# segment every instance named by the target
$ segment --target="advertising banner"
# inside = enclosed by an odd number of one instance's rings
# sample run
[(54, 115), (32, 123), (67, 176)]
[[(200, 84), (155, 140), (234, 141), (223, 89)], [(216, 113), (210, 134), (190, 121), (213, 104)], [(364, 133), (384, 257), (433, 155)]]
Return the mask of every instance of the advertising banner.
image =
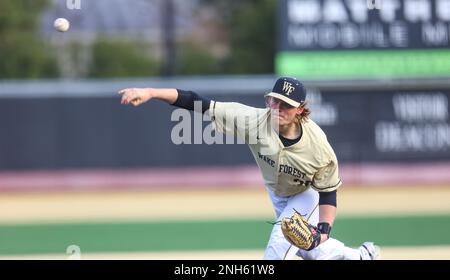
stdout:
[(312, 117), (326, 132), (329, 140), (332, 144), (338, 157), (343, 161), (358, 162), (396, 162), (436, 160), (450, 160), (450, 127), (449, 108), (450, 90), (417, 90), (347, 91), (343, 92), (330, 90), (324, 91), (311, 89), (308, 94), (311, 103)]
[(278, 52), (275, 59), (277, 74), (297, 76), (303, 79), (362, 79), (386, 77), (404, 78), (425, 77), (441, 77), (450, 75), (450, 0), (280, 0), (278, 19), (279, 25)]

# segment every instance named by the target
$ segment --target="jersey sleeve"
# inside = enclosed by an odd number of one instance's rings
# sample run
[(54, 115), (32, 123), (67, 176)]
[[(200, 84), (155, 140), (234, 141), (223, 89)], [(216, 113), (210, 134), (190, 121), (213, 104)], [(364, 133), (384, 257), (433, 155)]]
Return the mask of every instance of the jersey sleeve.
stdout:
[(210, 115), (216, 130), (224, 134), (236, 136), (248, 142), (249, 136), (253, 136), (253, 133), (256, 133), (261, 115), (265, 113), (264, 109), (256, 108), (234, 102), (221, 102), (211, 101), (210, 105), (209, 114)]
[(342, 182), (339, 176), (339, 172), (338, 163), (337, 159), (333, 151), (331, 149), (331, 154), (328, 155), (329, 159), (329, 163), (325, 166), (319, 169), (315, 176), (314, 175), (313, 183), (312, 187), (320, 192), (330, 192), (338, 189), (342, 184)]

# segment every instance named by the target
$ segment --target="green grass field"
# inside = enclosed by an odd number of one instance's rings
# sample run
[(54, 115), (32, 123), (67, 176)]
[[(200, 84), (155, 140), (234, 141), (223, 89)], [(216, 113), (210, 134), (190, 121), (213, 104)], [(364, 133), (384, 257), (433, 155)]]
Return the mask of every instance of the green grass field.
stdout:
[[(157, 192), (153, 191), (137, 192), (30, 193), (4, 194), (0, 196), (0, 259), (66, 259), (66, 249), (71, 245), (78, 245), (85, 258), (110, 259), (261, 259), (272, 227), (273, 212), (266, 193), (260, 189), (235, 190), (194, 190)], [(340, 206), (331, 236), (355, 248), (365, 241), (373, 241), (380, 245), (387, 259), (450, 259), (450, 188), (428, 188), (411, 189), (395, 188), (350, 188), (342, 190), (339, 196)]]
[[(75, 244), (83, 248), (83, 252), (89, 253), (108, 252), (151, 252), (155, 251), (234, 250), (264, 249), (272, 226), (264, 220), (244, 220), (200, 221), (142, 222), (126, 223), (85, 223), (63, 224), (11, 225), (0, 225), (0, 255), (31, 254), (48, 254), (64, 252), (66, 247), (70, 244)], [(413, 246), (450, 245), (450, 215), (435, 216), (381, 217), (359, 218), (339, 218), (333, 231), (333, 236), (350, 246), (359, 246), (363, 241), (371, 240), (382, 246)]]

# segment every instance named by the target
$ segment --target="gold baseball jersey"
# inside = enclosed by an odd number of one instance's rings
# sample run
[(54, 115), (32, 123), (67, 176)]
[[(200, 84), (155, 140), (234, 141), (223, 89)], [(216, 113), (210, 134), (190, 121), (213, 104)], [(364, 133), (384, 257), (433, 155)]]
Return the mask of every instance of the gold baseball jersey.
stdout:
[(342, 184), (338, 172), (338, 162), (335, 154), (325, 134), (319, 126), (311, 120), (302, 123), (302, 136), (299, 142), (286, 148), (281, 141), (278, 134), (272, 127), (269, 108), (260, 109), (233, 102), (219, 102), (211, 101), (209, 112), (215, 129), (225, 134), (235, 135), (243, 140), (248, 144), (266, 183), (278, 196), (291, 196), (303, 192), (311, 187), (318, 191), (325, 192), (334, 191)]

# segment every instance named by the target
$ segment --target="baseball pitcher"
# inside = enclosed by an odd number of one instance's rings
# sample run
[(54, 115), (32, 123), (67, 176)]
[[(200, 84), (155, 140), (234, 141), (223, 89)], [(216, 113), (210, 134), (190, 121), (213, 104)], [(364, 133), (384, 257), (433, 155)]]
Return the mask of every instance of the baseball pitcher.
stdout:
[(256, 108), (233, 102), (217, 102), (201, 96), (194, 92), (175, 89), (131, 88), (120, 90), (122, 104), (138, 106), (152, 99), (160, 100), (178, 107), (194, 111), (194, 102), (200, 103), (201, 111), (211, 117), (215, 129), (225, 134), (236, 135), (247, 143), (263, 176), (265, 186), (273, 205), (278, 223), (274, 224), (264, 255), (264, 259), (271, 260), (290, 259), (296, 254), (304, 259), (326, 259), (373, 260), (379, 257), (379, 248), (371, 242), (365, 242), (357, 249), (346, 247), (342, 242), (330, 237), (331, 232), (336, 215), (337, 199), (337, 190), (342, 184), (339, 174), (337, 158), (322, 129), (308, 117), (310, 112), (306, 102), (306, 91), (302, 83), (295, 78), (281, 77), (276, 82), (271, 92), (265, 95), (267, 108)]

